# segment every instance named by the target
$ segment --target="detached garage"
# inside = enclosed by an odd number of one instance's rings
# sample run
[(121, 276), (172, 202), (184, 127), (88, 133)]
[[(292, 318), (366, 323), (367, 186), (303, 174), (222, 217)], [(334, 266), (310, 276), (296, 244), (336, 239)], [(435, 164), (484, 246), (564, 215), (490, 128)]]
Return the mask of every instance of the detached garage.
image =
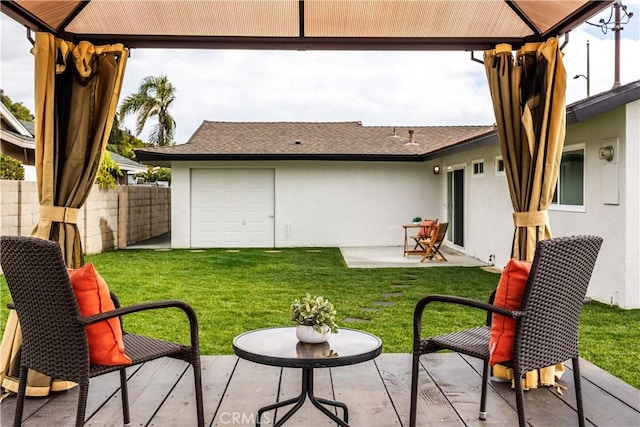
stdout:
[(172, 167), (172, 248), (236, 247), (357, 246), (396, 246), (402, 244), (403, 234), (402, 226), (416, 216), (438, 216), (443, 208), (433, 200), (441, 200), (442, 179), (432, 171), (438, 163), (435, 155), (472, 141), (476, 144), (486, 135), (487, 143), (496, 142), (494, 126), (396, 127), (367, 127), (358, 122), (322, 123), (299, 123), (211, 122), (205, 121), (185, 145), (137, 150), (138, 158), (147, 163)]
[(191, 188), (190, 247), (274, 247), (274, 169), (226, 169), (192, 168), (191, 173)]

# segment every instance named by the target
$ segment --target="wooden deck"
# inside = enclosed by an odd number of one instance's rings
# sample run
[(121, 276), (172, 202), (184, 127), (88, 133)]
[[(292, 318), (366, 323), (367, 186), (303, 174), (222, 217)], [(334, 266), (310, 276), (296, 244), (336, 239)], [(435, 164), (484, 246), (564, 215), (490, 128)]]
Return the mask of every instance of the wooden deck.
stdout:
[[(464, 358), (454, 353), (440, 353), (423, 356), (423, 365), (429, 369), (422, 371), (419, 404), (419, 425), (457, 426), (516, 425), (515, 397), (507, 382), (491, 382), (488, 398), (488, 419), (484, 423), (477, 419), (480, 394), (480, 365), (476, 360)], [(345, 367), (315, 370), (315, 395), (342, 401), (348, 405), (350, 425), (355, 426), (408, 426), (410, 378), (410, 354), (384, 354), (372, 361)], [(233, 356), (202, 356), (206, 424), (214, 426), (240, 426), (255, 425), (255, 412), (259, 407), (298, 395), (302, 370), (259, 365)], [(133, 426), (195, 426), (195, 411), (192, 370), (185, 363), (168, 358), (130, 369), (129, 391)], [(581, 361), (583, 395), (588, 426), (640, 426), (640, 391), (619, 380), (588, 362)], [(560, 381), (569, 388), (561, 395), (551, 388), (527, 391), (525, 397), (528, 419), (532, 426), (577, 426), (571, 364), (567, 362), (567, 371)], [(88, 426), (121, 426), (122, 422), (118, 375), (111, 374), (92, 379), (87, 410)], [(25, 426), (64, 426), (73, 424), (78, 391), (74, 389), (45, 398), (29, 398), (25, 404)], [(329, 420), (308, 402), (284, 425), (308, 427), (332, 425)], [(5, 400), (1, 406), (2, 425), (9, 425), (13, 420), (15, 396)], [(265, 413), (262, 426), (272, 425), (285, 411)]]

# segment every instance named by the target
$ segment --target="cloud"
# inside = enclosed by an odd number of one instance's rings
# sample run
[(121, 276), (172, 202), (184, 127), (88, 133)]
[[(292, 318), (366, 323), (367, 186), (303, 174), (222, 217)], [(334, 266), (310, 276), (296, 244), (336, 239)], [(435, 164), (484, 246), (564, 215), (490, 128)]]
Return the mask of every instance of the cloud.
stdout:
[[(494, 118), (483, 64), (471, 61), (469, 52), (383, 52), (192, 50), (135, 49), (131, 52), (122, 89), (122, 97), (135, 92), (142, 79), (148, 75), (166, 75), (177, 89), (177, 96), (171, 110), (177, 123), (176, 138), (179, 143), (185, 142), (203, 121), (362, 121), (364, 125), (457, 125), (492, 124)], [(590, 65), (590, 87), (592, 95), (611, 89), (614, 79), (614, 35), (585, 24), (570, 33), (569, 42), (564, 49), (564, 60), (567, 71), (567, 103), (586, 97), (586, 82), (585, 78), (572, 79), (575, 74), (586, 74), (586, 43), (589, 39)], [(0, 21), (2, 36), (1, 86), (14, 101), (20, 101), (33, 111), (33, 59), (24, 29), (3, 14)], [(621, 80), (623, 84), (640, 79), (638, 27), (640, 1), (626, 2), (635, 15), (622, 33), (621, 54)], [(135, 129), (134, 118), (127, 118), (125, 126)], [(475, 57), (482, 57), (482, 52), (476, 52)], [(146, 139), (147, 128), (141, 138)]]

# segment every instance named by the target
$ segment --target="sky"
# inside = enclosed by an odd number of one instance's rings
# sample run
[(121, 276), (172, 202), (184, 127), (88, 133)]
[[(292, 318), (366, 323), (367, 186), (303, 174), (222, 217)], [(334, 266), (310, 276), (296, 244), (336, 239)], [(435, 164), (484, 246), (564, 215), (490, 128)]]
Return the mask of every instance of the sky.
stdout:
[[(175, 142), (185, 143), (203, 121), (287, 121), (330, 122), (359, 121), (366, 126), (492, 125), (495, 121), (483, 64), (472, 61), (469, 52), (396, 52), (381, 51), (365, 52), (139, 49), (132, 49), (125, 73), (121, 99), (135, 92), (146, 75), (166, 75), (178, 92), (170, 110), (176, 122)], [(586, 78), (573, 76), (587, 73), (587, 40), (589, 44), (591, 95), (611, 90), (614, 82), (614, 32), (585, 24), (570, 32), (569, 42), (563, 50), (567, 76), (567, 104), (586, 98)], [(24, 27), (0, 13), (1, 55), (0, 86), (14, 102), (20, 102), (33, 111), (33, 58)], [(620, 80), (622, 84), (640, 80), (640, 0), (622, 0), (634, 15), (621, 32), (621, 63)], [(608, 8), (587, 22), (597, 23), (601, 17), (607, 19), (612, 12)], [(133, 115), (124, 121), (125, 128), (135, 129), (135, 119)], [(149, 129), (148, 125), (139, 137), (146, 141)], [(475, 58), (482, 58), (482, 52), (474, 52)]]

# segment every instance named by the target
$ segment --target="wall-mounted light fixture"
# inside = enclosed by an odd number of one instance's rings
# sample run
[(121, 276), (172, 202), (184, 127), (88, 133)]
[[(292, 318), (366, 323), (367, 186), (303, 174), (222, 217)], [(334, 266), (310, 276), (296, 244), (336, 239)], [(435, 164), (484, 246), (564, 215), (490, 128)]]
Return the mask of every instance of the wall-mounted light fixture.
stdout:
[(612, 161), (614, 157), (614, 150), (613, 146), (609, 145), (610, 146), (600, 147), (599, 152), (599, 158), (608, 162)]
[(435, 167), (434, 165), (433, 172), (436, 176), (437, 175), (440, 173), (440, 167), (436, 165)]

